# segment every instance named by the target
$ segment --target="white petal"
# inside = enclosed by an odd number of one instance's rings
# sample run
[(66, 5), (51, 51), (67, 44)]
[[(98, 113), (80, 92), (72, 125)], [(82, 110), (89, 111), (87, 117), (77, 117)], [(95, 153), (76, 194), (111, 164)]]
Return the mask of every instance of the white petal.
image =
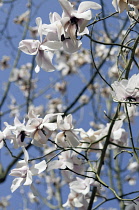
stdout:
[(44, 43), (41, 45), (41, 48), (45, 50), (45, 49), (52, 50), (57, 50), (61, 48), (62, 47), (62, 43), (58, 41), (48, 41)]
[(49, 72), (54, 71), (55, 68), (52, 64), (50, 54), (49, 52), (46, 52), (42, 50), (39, 50), (38, 55), (36, 57), (36, 61), (39, 67), (40, 67), (45, 70)]
[(26, 39), (28, 40), (23, 40), (19, 43), (19, 47), (18, 48), (25, 53), (31, 55), (36, 55), (37, 54), (40, 43), (40, 41), (38, 40), (32, 40)]
[(52, 161), (48, 163), (47, 171), (54, 170), (52, 169), (57, 169), (61, 168), (62, 164), (62, 161), (56, 160)]
[(68, 141), (70, 145), (74, 147), (78, 146), (80, 142), (78, 138), (74, 133), (70, 131), (66, 131), (65, 133), (66, 137), (67, 142)]
[(4, 142), (2, 140), (0, 143), (0, 149), (4, 146)]
[(36, 23), (38, 27), (38, 32), (40, 36), (40, 40), (42, 43), (42, 19), (39, 17), (36, 18)]
[(13, 193), (17, 188), (23, 184), (24, 180), (23, 178), (15, 178), (12, 183), (11, 188), (11, 192)]
[(48, 130), (53, 131), (57, 129), (57, 124), (55, 123), (44, 123), (43, 126), (48, 129)]
[(76, 13), (72, 14), (77, 18), (80, 19), (84, 19), (89, 21), (89, 19), (90, 21), (92, 17), (92, 13), (91, 10), (87, 10), (89, 11), (86, 11), (82, 13)]
[(65, 0), (59, 0), (59, 4), (60, 3), (62, 8), (64, 11), (65, 15), (70, 17), (73, 10), (73, 6), (72, 5), (69, 1)]
[(39, 163), (34, 165), (34, 167), (32, 167), (31, 171), (33, 175), (37, 175), (44, 171), (46, 169), (47, 165), (45, 160), (44, 160)]
[(26, 181), (25, 181), (24, 185), (31, 185), (32, 181), (32, 175), (30, 170), (28, 170), (27, 173), (26, 177)]
[(97, 3), (89, 1), (83, 1), (85, 2), (81, 2), (78, 8), (78, 12), (81, 13), (89, 9), (93, 9), (97, 10), (102, 8), (101, 5), (100, 5)]
[(38, 73), (40, 71), (40, 67), (37, 65), (35, 68), (35, 72)]
[(82, 42), (77, 40), (74, 42), (70, 39), (65, 39), (67, 40), (63, 41), (63, 47), (66, 52), (71, 53), (77, 52), (81, 47), (82, 46)]
[(72, 204), (76, 207), (82, 207), (83, 205), (84, 204), (80, 203), (79, 199), (75, 197), (72, 202), (74, 203)]
[(26, 163), (27, 164), (28, 164), (29, 156), (27, 150), (26, 151), (25, 147), (22, 147), (24, 154), (24, 159)]

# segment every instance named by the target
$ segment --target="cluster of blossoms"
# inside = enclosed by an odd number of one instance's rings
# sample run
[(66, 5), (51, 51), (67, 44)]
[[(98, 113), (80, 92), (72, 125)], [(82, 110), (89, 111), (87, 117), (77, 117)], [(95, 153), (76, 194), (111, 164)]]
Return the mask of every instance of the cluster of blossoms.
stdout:
[[(15, 149), (21, 147), (24, 153), (24, 160), (19, 161), (16, 168), (11, 171), (10, 175), (18, 177), (14, 179), (11, 187), (11, 191), (14, 192), (19, 186), (24, 185), (29, 185), (32, 191), (35, 196), (37, 195), (36, 189), (32, 183), (33, 181), (32, 177), (38, 175), (46, 169), (48, 174), (50, 171), (55, 169), (59, 169), (63, 170), (65, 181), (69, 185), (70, 191), (67, 202), (62, 206), (67, 207), (76, 207), (81, 210), (85, 208), (88, 204), (90, 195), (90, 191), (93, 186), (95, 186), (100, 190), (100, 184), (94, 180), (95, 176), (91, 169), (87, 169), (87, 165), (83, 158), (78, 157), (78, 154), (88, 150), (88, 154), (93, 152), (97, 152), (97, 157), (103, 146), (103, 141), (107, 133), (109, 128), (109, 124), (98, 130), (94, 132), (91, 128), (86, 132), (82, 129), (74, 129), (72, 122), (72, 114), (62, 118), (62, 113), (48, 114), (43, 118), (41, 118), (32, 111), (34, 110), (30, 110), (28, 114), (28, 118), (27, 122), (21, 123), (15, 116), (14, 125), (10, 125), (5, 122), (6, 127), (0, 134), (0, 147), (2, 148), (5, 140), (10, 139), (14, 146)], [(64, 149), (61, 154), (57, 156), (58, 160), (48, 161), (48, 163), (44, 160), (36, 164), (30, 166), (29, 157), (27, 150), (25, 149), (29, 142), (25, 138), (31, 139), (31, 144), (37, 147), (41, 147), (45, 148), (52, 135), (58, 131), (58, 130), (62, 130), (56, 134), (53, 142), (57, 148)], [(111, 142), (116, 144), (127, 145), (127, 135), (126, 131), (122, 128), (123, 118), (122, 120), (117, 121), (112, 131), (111, 138)], [(73, 176), (73, 172), (74, 173), (80, 174), (86, 178), (83, 178)], [(48, 153), (55, 150), (55, 148), (51, 148), (51, 150), (45, 149), (45, 153), (49, 154)], [(74, 151), (70, 150), (75, 147)], [(103, 139), (100, 141), (98, 140)]]
[(139, 1), (137, 0), (113, 0), (112, 3), (116, 10), (117, 11), (120, 13), (121, 13), (125, 10), (127, 11), (130, 18), (138, 19), (139, 17)]
[[(14, 148), (18, 148), (22, 146), (26, 146), (28, 145), (24, 142), (26, 137), (33, 140), (30, 142), (36, 146), (41, 147), (45, 146), (49, 138), (52, 134), (53, 132), (57, 130), (61, 130), (63, 132), (59, 132), (56, 136), (55, 141), (58, 145), (60, 140), (60, 146), (62, 146), (62, 143), (69, 146), (75, 147), (79, 145), (79, 138), (76, 133), (80, 131), (80, 129), (74, 129), (73, 125), (72, 124), (72, 117), (73, 116), (69, 115), (63, 119), (61, 115), (63, 114), (59, 113), (53, 114), (48, 114), (43, 118), (41, 118), (37, 115), (31, 110), (28, 114), (28, 120), (25, 125), (25, 119), (23, 123), (20, 122), (16, 116), (14, 120), (14, 125), (9, 125), (6, 121), (5, 124), (6, 128), (0, 133), (0, 147), (2, 148), (4, 144), (3, 140), (6, 139), (11, 139), (13, 144), (14, 144)], [(52, 122), (56, 116), (57, 118), (57, 122)]]
[(37, 65), (35, 69), (36, 73), (40, 71), (40, 67), (45, 70), (50, 72), (54, 70), (55, 68), (52, 62), (53, 55), (56, 50), (63, 49), (63, 52), (64, 51), (68, 53), (73, 53), (77, 51), (81, 48), (82, 44), (81, 40), (77, 38), (80, 37), (84, 35), (89, 33), (89, 31), (87, 27), (86, 28), (88, 21), (92, 19), (92, 14), (90, 9), (101, 9), (100, 5), (94, 2), (88, 1), (80, 3), (78, 10), (75, 10), (70, 2), (66, 0), (59, 0), (59, 2), (63, 10), (62, 17), (57, 13), (56, 12), (52, 13), (49, 14), (50, 24), (42, 24), (42, 21), (40, 17), (36, 18), (36, 22), (38, 29), (38, 33), (40, 37), (40, 40), (22, 40), (19, 44), (19, 49), (25, 53), (31, 55), (36, 55), (36, 59)]
[[(72, 115), (70, 114), (64, 117), (61, 99), (57, 98), (53, 100), (49, 100), (48, 107), (48, 113), (43, 119), (37, 112), (43, 112), (41, 107), (35, 110), (35, 108), (30, 108), (27, 118), (22, 124), (16, 115), (13, 126), (5, 122), (6, 128), (0, 132), (0, 150), (5, 145), (7, 140), (11, 140), (14, 148), (22, 148), (24, 155), (24, 159), (18, 162), (16, 168), (11, 170), (10, 176), (16, 176), (12, 183), (11, 190), (13, 192), (22, 185), (29, 185), (35, 197), (37, 192), (33, 184), (33, 176), (41, 176), (39, 175), (47, 169), (48, 175), (53, 170), (57, 169), (61, 170), (66, 183), (69, 185), (70, 191), (66, 202), (63, 207), (74, 209), (85, 210), (88, 205), (90, 200), (92, 187), (97, 187), (97, 194), (101, 196), (101, 182), (96, 181), (95, 175), (98, 168), (97, 163), (93, 168), (88, 167), (84, 152), (89, 156), (92, 152), (99, 159), (105, 140), (108, 135), (110, 128), (111, 132), (109, 139), (109, 143), (108, 150), (117, 148), (117, 146), (122, 147), (128, 146), (128, 135), (123, 126), (123, 122), (127, 116), (123, 115), (115, 121), (114, 125), (111, 129), (111, 122), (101, 126), (97, 131), (90, 128), (87, 132), (81, 128), (76, 130), (73, 124)], [(92, 17), (91, 9), (101, 9), (100, 5), (94, 2), (88, 1), (80, 3), (78, 10), (75, 10), (72, 4), (66, 0), (58, 0), (63, 10), (62, 16), (55, 12), (49, 14), (50, 24), (43, 24), (40, 17), (36, 18), (37, 27), (34, 28), (35, 33), (34, 38), (38, 34), (41, 40), (29, 40), (31, 39), (22, 40), (19, 44), (19, 49), (25, 53), (31, 55), (35, 55), (37, 65), (34, 72), (38, 73), (41, 68), (49, 72), (54, 71), (55, 68), (61, 71), (63, 76), (77, 72), (77, 69), (87, 63), (91, 63), (90, 55), (87, 51), (83, 49), (80, 54), (76, 53), (81, 49), (82, 43), (80, 37), (89, 33), (87, 26)], [(111, 86), (113, 90), (111, 92), (114, 101), (128, 104), (129, 116), (134, 115), (136, 106), (139, 101), (139, 73), (132, 76), (129, 80), (125, 79), (119, 81), (115, 81)], [(34, 89), (35, 82), (28, 86), (30, 77), (29, 71), (32, 67), (30, 63), (25, 66), (21, 66), (20, 70), (14, 69), (13, 74), (10, 79), (18, 84), (21, 89), (25, 92), (26, 97), (28, 93), (28, 89)], [(47, 162), (47, 159), (35, 164), (30, 165), (29, 155), (26, 148), (30, 143), (36, 147), (43, 148), (45, 156), (49, 156), (58, 149), (60, 153), (51, 157)], [(121, 0), (113, 0), (113, 4), (116, 10), (121, 13), (125, 8), (129, 12), (128, 6), (132, 6), (136, 15), (138, 15), (138, 9), (139, 5), (136, 0), (131, 1)], [(60, 91), (63, 95), (66, 91), (66, 83), (55, 83), (55, 90)], [(97, 49), (96, 55), (101, 58), (105, 58), (105, 53), (109, 53), (107, 47)], [(28, 19), (29, 12), (27, 12), (15, 21), (20, 24)], [(115, 65), (109, 72), (110, 77), (118, 78), (118, 73)], [(104, 88), (99, 90), (103, 96), (107, 98), (110, 92), (110, 88)], [(50, 180), (50, 176), (45, 176), (49, 188), (51, 188), (50, 181), (54, 183), (60, 183), (59, 177), (57, 180)], [(87, 104), (89, 100), (86, 95), (81, 95), (79, 103)], [(128, 165), (128, 170), (132, 171), (134, 167), (138, 170), (136, 162)], [(56, 68), (52, 62), (53, 56), (55, 52), (58, 62)], [(92, 89), (97, 92), (100, 86), (97, 83), (92, 85)], [(115, 52), (118, 52), (116, 47), (109, 55), (115, 58)], [(51, 199), (53, 195), (52, 189), (48, 189), (49, 199)], [(132, 177), (125, 177), (131, 183), (135, 182)], [(126, 209), (132, 209), (135, 204), (130, 204)], [(55, 146), (48, 148), (48, 142), (50, 142)], [(68, 54), (74, 53), (72, 56)], [(76, 174), (81, 176), (74, 176)], [(51, 137), (54, 141), (50, 139)]]

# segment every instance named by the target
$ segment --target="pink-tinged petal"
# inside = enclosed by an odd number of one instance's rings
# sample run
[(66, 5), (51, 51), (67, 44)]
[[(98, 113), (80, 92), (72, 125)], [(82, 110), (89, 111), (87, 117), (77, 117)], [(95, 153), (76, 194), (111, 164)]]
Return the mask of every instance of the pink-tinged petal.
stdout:
[(81, 13), (87, 11), (85, 10), (93, 9), (97, 10), (102, 8), (101, 5), (100, 5), (97, 3), (89, 1), (83, 1), (85, 2), (81, 2), (78, 8), (78, 12)]
[(38, 55), (36, 57), (36, 61), (39, 67), (41, 67), (43, 70), (47, 70), (45, 71), (51, 72), (55, 70), (55, 68), (52, 64), (51, 53), (50, 52), (46, 52), (41, 50), (39, 50)]
[(69, 1), (65, 0), (59, 0), (59, 2), (64, 12), (65, 17), (66, 16), (69, 16), (70, 17), (73, 10), (73, 6)]
[(64, 51), (66, 51), (68, 53), (72, 53), (76, 52), (81, 48), (82, 44), (82, 42), (78, 40), (74, 41), (74, 42), (70, 39), (65, 39), (67, 40), (63, 41), (63, 45)]
[(37, 175), (44, 171), (45, 170), (46, 170), (47, 165), (45, 160), (41, 161), (40, 163), (33, 165), (35, 166), (31, 168), (31, 171), (33, 175)]
[(21, 178), (15, 178), (12, 183), (11, 187), (11, 191), (12, 193), (19, 187), (24, 183), (25, 179)]
[(25, 181), (24, 185), (31, 185), (32, 183), (32, 174), (30, 170), (28, 170), (27, 173), (26, 177), (26, 181)]
[(23, 40), (19, 43), (19, 47), (18, 48), (25, 53), (31, 55), (36, 55), (38, 53), (38, 49), (40, 45), (40, 41), (38, 40), (32, 40), (26, 39), (28, 40)]

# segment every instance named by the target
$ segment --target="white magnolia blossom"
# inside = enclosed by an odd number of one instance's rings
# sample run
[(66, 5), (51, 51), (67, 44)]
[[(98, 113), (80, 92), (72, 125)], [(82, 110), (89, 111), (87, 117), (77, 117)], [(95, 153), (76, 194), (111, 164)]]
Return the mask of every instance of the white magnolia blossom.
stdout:
[(117, 12), (122, 13), (125, 9), (128, 10), (128, 5), (126, 0), (113, 0), (112, 3), (116, 11), (119, 11)]
[(78, 193), (82, 193), (84, 195), (88, 194), (90, 191), (90, 187), (93, 182), (94, 182), (93, 178), (88, 178), (82, 179), (78, 177), (75, 178), (77, 179), (69, 184), (71, 190), (72, 190)]
[(47, 170), (49, 171), (53, 169), (64, 169), (68, 168), (72, 170), (72, 171), (76, 171), (77, 173), (81, 173), (83, 171), (84, 167), (82, 164), (83, 163), (81, 159), (78, 158), (76, 153), (74, 152), (72, 152), (68, 150), (67, 151), (60, 153), (62, 154), (58, 156), (58, 159), (60, 160), (55, 160), (48, 163), (48, 165)]
[(41, 146), (45, 145), (49, 137), (51, 136), (52, 132), (56, 130), (57, 128), (57, 123), (55, 123), (51, 122), (52, 118), (58, 115), (61, 115), (61, 113), (51, 114), (47, 114), (44, 118), (39, 118), (39, 116), (34, 113), (33, 110), (30, 110), (28, 115), (29, 119), (27, 123), (26, 128), (27, 131), (33, 139), (31, 143), (37, 146)]
[[(110, 141), (113, 143), (123, 146), (127, 146), (128, 135), (124, 128), (122, 128), (124, 118), (126, 117), (124, 115), (120, 117), (121, 118), (116, 120), (111, 132)], [(109, 133), (108, 132), (108, 131), (110, 127), (110, 123), (107, 123), (106, 127), (103, 129), (99, 137), (100, 138), (101, 138)], [(110, 148), (114, 148), (116, 147), (111, 145)]]
[(74, 40), (74, 41), (69, 37), (68, 33), (65, 32), (62, 23), (62, 19), (58, 13), (54, 12), (49, 14), (50, 22), (52, 24), (43, 24), (42, 27), (42, 33), (47, 36), (47, 40), (52, 41), (56, 40), (55, 41), (59, 42), (59, 46), (63, 47), (63, 50), (68, 53), (73, 53), (77, 51), (81, 48), (82, 44), (83, 43), (79, 40)]
[[(72, 124), (72, 116), (70, 113), (69, 115), (64, 117), (64, 118), (63, 120), (62, 116), (58, 115), (57, 120), (57, 125), (58, 129), (62, 130), (64, 132), (62, 132), (58, 134), (65, 137), (65, 141), (67, 141), (70, 146), (74, 147), (78, 146), (80, 142), (78, 136), (77, 137), (77, 132), (81, 131), (78, 129), (74, 129), (73, 125)], [(57, 137), (56, 138), (57, 140)]]
[[(128, 11), (129, 19), (130, 17), (132, 22), (132, 18), (133, 16), (136, 20), (139, 16), (139, 10), (138, 12), (139, 6), (139, 1), (137, 0), (113, 0), (112, 3), (116, 11), (119, 11), (117, 12), (121, 13), (125, 10), (126, 10)], [(133, 10), (133, 11), (129, 9), (132, 8)]]
[[(84, 148), (88, 148), (88, 146), (91, 150), (92, 152), (92, 149), (94, 153), (95, 151), (98, 152), (100, 148), (101, 150), (103, 146), (101, 142), (100, 141), (98, 142), (96, 141), (100, 139), (99, 138), (99, 137), (102, 131), (102, 129), (100, 129), (96, 131), (95, 131), (91, 128), (86, 132), (82, 129), (80, 133), (81, 139), (81, 143), (80, 147)], [(99, 149), (97, 150), (93, 150), (93, 148), (95, 149)], [(96, 142), (98, 143), (94, 143)]]
[(40, 41), (38, 40), (32, 40), (28, 39), (26, 40), (22, 40), (19, 44), (19, 49), (25, 53), (31, 55), (37, 55), (36, 58), (37, 65), (35, 69), (36, 73), (37, 73), (40, 71), (40, 67), (45, 70), (49, 72), (54, 70), (55, 68), (52, 63), (53, 51), (59, 49), (59, 43), (56, 41), (47, 41), (47, 39), (44, 39), (43, 41), (42, 32), (42, 21), (40, 17), (36, 18), (36, 23), (38, 27), (38, 32), (40, 36)]
[[(47, 165), (46, 164), (45, 160), (44, 160), (37, 164), (35, 164), (30, 168), (28, 163), (29, 157), (27, 150), (23, 147), (24, 156), (24, 160), (22, 160), (17, 163), (17, 167), (14, 169), (12, 169), (10, 174), (9, 175), (18, 177), (19, 178), (15, 178), (12, 183), (11, 190), (13, 192), (19, 187), (23, 184), (24, 185), (30, 185), (31, 187), (32, 183), (32, 176), (37, 175), (44, 171), (45, 170)], [(34, 189), (33, 186), (32, 188)]]
[(78, 208), (78, 210), (86, 210), (86, 208), (88, 205), (89, 197), (85, 197), (83, 194), (75, 192), (76, 191), (71, 190), (70, 194), (68, 195), (68, 199), (66, 203), (62, 205), (64, 206), (62, 207), (68, 207), (66, 208), (71, 207), (69, 208), (74, 209), (74, 207)]
[(14, 136), (13, 135), (11, 131), (11, 130), (6, 127), (3, 131), (0, 131), (0, 150), (4, 145), (4, 141), (2, 140), (10, 139)]
[(63, 10), (62, 19), (61, 21), (64, 28), (64, 30), (69, 36), (72, 40), (76, 40), (77, 36), (80, 35), (88, 34), (89, 32), (86, 26), (89, 20), (91, 20), (92, 16), (91, 10), (89, 9), (94, 9), (96, 10), (101, 9), (101, 6), (98, 4), (94, 2), (89, 1), (81, 2), (77, 10), (74, 9), (72, 4), (69, 1), (65, 0), (59, 0), (59, 4), (60, 3)]
[(16, 116), (14, 120), (14, 124), (13, 126), (9, 125), (6, 121), (5, 124), (7, 127), (7, 129), (9, 129), (13, 135), (12, 134), (11, 138), (12, 141), (10, 141), (14, 144), (14, 148), (18, 148), (22, 146), (26, 146), (26, 142), (25, 144), (24, 140), (26, 136), (26, 133), (25, 120), (22, 124)]
[(120, 81), (116, 81), (111, 85), (113, 89), (112, 94), (113, 100), (118, 102), (118, 101), (120, 102), (125, 101), (130, 103), (131, 102), (138, 102), (139, 100), (139, 74), (134, 74), (129, 80), (125, 79), (124, 79)]

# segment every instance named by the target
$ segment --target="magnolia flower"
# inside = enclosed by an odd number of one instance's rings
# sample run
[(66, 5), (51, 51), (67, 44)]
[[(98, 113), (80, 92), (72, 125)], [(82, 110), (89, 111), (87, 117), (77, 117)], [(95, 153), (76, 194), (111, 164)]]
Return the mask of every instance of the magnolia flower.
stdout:
[(69, 184), (70, 188), (71, 189), (78, 193), (82, 193), (84, 195), (88, 194), (90, 191), (90, 187), (94, 180), (92, 178), (88, 178), (82, 179), (78, 177), (76, 177), (76, 181), (74, 181)]
[(129, 10), (129, 6), (127, 5), (131, 4), (131, 6), (138, 6), (139, 5), (139, 1), (137, 0), (113, 0), (112, 3), (116, 11), (119, 11), (117, 12), (121, 13), (125, 10), (129, 11), (127, 10)]
[(18, 177), (19, 178), (15, 178), (12, 183), (11, 190), (13, 192), (20, 186), (23, 184), (24, 185), (32, 185), (32, 176), (37, 175), (44, 171), (46, 168), (46, 164), (45, 160), (44, 160), (37, 164), (34, 164), (30, 169), (28, 164), (29, 156), (27, 151), (23, 146), (22, 150), (23, 148), (24, 156), (24, 160), (22, 160), (17, 163), (17, 167), (14, 169), (12, 169), (10, 174), (9, 175)]
[[(121, 118), (116, 120), (111, 132), (110, 141), (118, 145), (125, 146), (127, 145), (128, 135), (124, 128), (122, 128), (124, 118), (125, 118), (124, 114), (122, 117), (121, 115)], [(101, 138), (109, 133), (108, 132), (108, 131), (110, 127), (110, 123), (107, 123), (107, 126), (102, 130), (100, 135), (99, 138)], [(116, 147), (111, 145), (110, 148), (114, 148)]]
[(62, 205), (64, 206), (62, 207), (70, 207), (72, 210), (74, 206), (75, 207), (79, 209), (77, 210), (85, 210), (88, 205), (87, 199), (88, 199), (88, 197), (86, 198), (83, 194), (75, 192), (76, 191), (71, 190), (70, 194), (68, 195), (68, 199), (66, 203)]
[(47, 41), (47, 39), (42, 40), (42, 21), (40, 17), (39, 17), (37, 18), (36, 19), (36, 23), (38, 27), (38, 32), (40, 36), (40, 41), (38, 40), (32, 40), (28, 39), (26, 40), (22, 40), (19, 44), (19, 49), (25, 53), (31, 55), (37, 55), (36, 58), (37, 65), (35, 69), (35, 70), (37, 74), (40, 70), (40, 67), (45, 70), (49, 72), (53, 71), (55, 68), (52, 64), (52, 59), (53, 55), (52, 51), (58, 49), (60, 47), (58, 42), (54, 41)]
[(7, 139), (11, 139), (13, 136), (11, 132), (11, 130), (6, 127), (3, 131), (0, 131), (0, 150), (4, 145), (4, 141), (2, 140)]
[(111, 85), (113, 89), (112, 94), (113, 100), (118, 102), (118, 101), (120, 102), (125, 101), (130, 103), (131, 102), (138, 102), (139, 100), (139, 74), (134, 74), (129, 80), (125, 79), (121, 80), (120, 82), (116, 81)]
[(27, 131), (33, 139), (32, 142), (35, 146), (43, 146), (47, 141), (50, 136), (51, 136), (52, 132), (56, 130), (57, 128), (57, 123), (53, 123), (49, 120), (58, 115), (61, 115), (62, 113), (51, 114), (47, 114), (44, 118), (45, 119), (39, 118), (39, 116), (34, 113), (32, 109), (28, 114), (29, 119), (27, 123), (26, 128)]
[(100, 148), (101, 150), (102, 148), (103, 147), (101, 142), (95, 143), (98, 139), (99, 141), (99, 135), (101, 134), (102, 130), (102, 129), (96, 131), (92, 131), (94, 130), (90, 128), (86, 133), (83, 129), (82, 129), (80, 133), (81, 139), (82, 139), (81, 142), (83, 141), (83, 143), (81, 145), (82, 148), (88, 148), (88, 146), (91, 150), (91, 152), (94, 147), (94, 149), (98, 149), (98, 150), (93, 150), (94, 152), (96, 151), (98, 152)]
[(81, 48), (82, 44), (83, 43), (79, 40), (74, 40), (74, 41), (69, 37), (68, 33), (65, 32), (62, 23), (62, 19), (58, 13), (54, 12), (49, 14), (50, 23), (52, 24), (43, 24), (42, 27), (42, 33), (47, 36), (47, 40), (51, 41), (55, 41), (59, 42), (59, 46), (63, 47), (63, 50), (68, 53), (73, 53), (77, 51)]
[(116, 11), (119, 11), (117, 12), (121, 13), (125, 10), (128, 10), (128, 5), (126, 0), (113, 0), (112, 3)]
[(12, 126), (7, 123), (8, 122), (3, 123), (7, 126), (7, 129), (9, 129), (13, 135), (11, 137), (13, 145), (14, 143), (14, 148), (18, 148), (22, 146), (26, 146), (26, 142), (25, 144), (24, 140), (27, 134), (26, 133), (25, 121), (22, 123), (19, 121), (17, 117), (15, 117), (14, 120), (14, 125)]
[(69, 151), (62, 152), (61, 155), (58, 156), (59, 160), (55, 160), (48, 163), (48, 165), (47, 170), (49, 171), (53, 169), (64, 169), (68, 168), (72, 170), (78, 172), (76, 173), (81, 173), (83, 170), (82, 160), (78, 158), (77, 159), (77, 154), (74, 152), (70, 153), (72, 152), (68, 150)]
[[(58, 115), (57, 120), (57, 125), (58, 129), (62, 130), (64, 132), (60, 132), (58, 135), (64, 136), (66, 141), (67, 141), (69, 145), (74, 147), (78, 146), (80, 142), (79, 141), (77, 134), (76, 133), (80, 130), (78, 129), (74, 129), (73, 125), (72, 124), (72, 116), (71, 114), (67, 116), (63, 119), (62, 116)], [(56, 138), (57, 140), (57, 137)]]
[(86, 26), (89, 20), (91, 20), (92, 16), (91, 10), (89, 9), (96, 9), (94, 10), (101, 9), (101, 6), (98, 4), (94, 2), (89, 1), (81, 2), (77, 10), (74, 9), (72, 4), (69, 1), (65, 0), (59, 0), (59, 4), (60, 3), (63, 10), (62, 18), (61, 22), (64, 28), (64, 30), (69, 36), (72, 40), (76, 40), (77, 36), (79, 35), (88, 34), (89, 32)]

